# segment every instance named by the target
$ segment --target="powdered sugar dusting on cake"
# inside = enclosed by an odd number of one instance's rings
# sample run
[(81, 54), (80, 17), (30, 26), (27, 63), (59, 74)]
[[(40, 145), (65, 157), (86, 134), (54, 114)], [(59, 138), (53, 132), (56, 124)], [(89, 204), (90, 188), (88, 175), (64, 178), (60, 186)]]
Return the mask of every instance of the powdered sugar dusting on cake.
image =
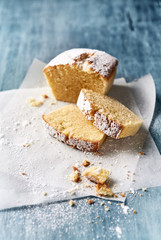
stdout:
[(95, 173), (99, 175), (100, 174), (102, 169), (100, 168), (102, 167), (97, 167), (94, 171)]
[(92, 49), (79, 48), (77, 49), (72, 49), (64, 52), (60, 54), (50, 61), (46, 67), (45, 68), (49, 66), (63, 65), (67, 64), (71, 65), (76, 63), (77, 65), (81, 65), (83, 70), (86, 71), (87, 64), (88, 66), (88, 67), (96, 72), (100, 73), (102, 76), (107, 77), (111, 74), (111, 73), (116, 67), (118, 63), (118, 60), (112, 56), (103, 51)]
[(104, 114), (99, 114), (101, 113), (97, 112), (94, 115), (94, 120), (93, 124), (97, 127), (103, 132), (107, 135), (111, 137), (113, 137), (117, 139), (119, 136), (122, 130), (121, 126), (114, 121), (110, 120), (108, 120)]
[(49, 130), (49, 134), (53, 137), (57, 138), (59, 141), (65, 142), (66, 140), (65, 135), (61, 133), (58, 132), (48, 124), (45, 122), (45, 126), (47, 130), (48, 129)]
[(87, 116), (86, 117), (89, 119), (87, 120), (93, 120), (92, 112), (92, 110), (93, 112), (92, 107), (90, 103), (83, 93), (82, 89), (81, 91), (78, 98), (77, 105), (83, 114)]

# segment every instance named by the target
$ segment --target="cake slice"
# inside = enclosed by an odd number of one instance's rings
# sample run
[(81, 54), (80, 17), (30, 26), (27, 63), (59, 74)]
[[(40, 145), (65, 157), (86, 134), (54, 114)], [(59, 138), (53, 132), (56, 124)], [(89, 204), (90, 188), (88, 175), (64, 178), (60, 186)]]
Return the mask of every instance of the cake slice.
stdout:
[(80, 150), (87, 151), (97, 151), (103, 142), (105, 138), (105, 134), (95, 127), (91, 122), (87, 120), (76, 105), (68, 105), (63, 107), (48, 114), (43, 115), (42, 117), (48, 130), (50, 135), (67, 144)]
[(56, 57), (50, 61), (44, 69), (43, 72), (52, 91), (54, 95), (57, 100), (69, 102), (76, 103), (79, 93), (82, 88), (91, 89), (99, 93), (103, 94), (107, 93), (112, 85), (116, 73), (117, 63), (118, 65), (118, 60), (112, 56), (102, 51), (95, 50), (91, 49), (83, 49), (79, 48), (77, 49), (72, 49), (64, 52), (60, 54)]
[(138, 117), (135, 114), (122, 104), (116, 100), (107, 96), (104, 96), (92, 91), (93, 90), (82, 89), (79, 96), (77, 103), (77, 105), (82, 112), (86, 117), (89, 120), (99, 129), (107, 135), (109, 136), (117, 139), (135, 135), (139, 129), (142, 123), (142, 120)]

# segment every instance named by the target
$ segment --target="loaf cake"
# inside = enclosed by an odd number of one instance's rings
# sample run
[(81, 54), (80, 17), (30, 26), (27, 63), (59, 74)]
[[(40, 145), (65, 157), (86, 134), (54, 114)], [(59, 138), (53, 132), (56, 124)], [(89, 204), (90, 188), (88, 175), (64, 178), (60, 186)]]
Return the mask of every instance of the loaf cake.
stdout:
[(122, 104), (116, 100), (107, 96), (104, 96), (92, 91), (93, 90), (82, 89), (79, 96), (77, 103), (77, 105), (82, 112), (86, 117), (89, 120), (99, 129), (107, 135), (109, 136), (117, 139), (135, 135), (139, 129), (142, 123), (142, 120), (138, 117), (131, 111)]
[(67, 144), (80, 150), (87, 151), (97, 151), (103, 142), (105, 138), (105, 134), (95, 127), (91, 122), (87, 120), (76, 105), (71, 104), (63, 107), (48, 114), (43, 115), (42, 117), (48, 130), (50, 135)]
[(118, 60), (110, 55), (102, 51), (95, 50), (89, 49), (81, 49), (72, 49), (64, 52), (59, 55), (49, 62), (45, 68), (44, 68), (43, 72), (52, 91), (54, 95), (57, 100), (69, 102), (76, 103), (79, 93), (82, 88), (91, 89), (101, 94), (104, 94), (108, 92), (113, 82), (116, 73), (117, 63), (118, 65)]

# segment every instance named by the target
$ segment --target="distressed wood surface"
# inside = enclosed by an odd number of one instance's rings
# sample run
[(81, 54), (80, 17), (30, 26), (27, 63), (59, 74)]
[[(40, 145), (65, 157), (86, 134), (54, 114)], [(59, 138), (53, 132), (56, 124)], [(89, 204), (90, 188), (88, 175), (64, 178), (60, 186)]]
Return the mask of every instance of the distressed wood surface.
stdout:
[[(21, 0), (0, 0), (0, 89), (3, 90), (18, 88), (22, 81), (30, 65), (35, 57), (43, 61), (47, 62), (61, 52), (68, 49), (76, 47), (94, 48), (106, 51), (118, 58), (120, 62), (118, 68), (117, 77), (124, 77), (129, 81), (151, 72), (155, 82), (157, 95), (156, 100), (156, 108), (150, 131), (161, 153), (161, 41), (161, 1), (135, 0), (118, 0), (112, 1), (82, 0), (78, 1), (56, 0), (25, 1)], [(160, 214), (161, 216), (161, 187), (150, 189), (141, 196), (141, 191), (134, 196), (129, 194), (127, 199), (127, 203), (130, 208), (128, 215), (124, 214), (120, 205), (114, 203), (111, 205), (107, 204), (110, 209), (110, 212), (105, 212), (104, 207), (100, 205), (101, 201), (94, 198), (95, 204), (89, 206), (85, 199), (77, 201), (77, 206), (73, 208), (69, 208), (69, 204), (65, 202), (43, 206), (29, 207), (4, 211), (0, 212), (0, 240), (19, 239), (113, 239), (119, 238), (119, 234), (116, 230), (117, 225), (122, 229), (121, 239), (161, 239)], [(137, 214), (133, 214), (133, 209), (136, 209)], [(96, 218), (99, 214), (100, 218)]]

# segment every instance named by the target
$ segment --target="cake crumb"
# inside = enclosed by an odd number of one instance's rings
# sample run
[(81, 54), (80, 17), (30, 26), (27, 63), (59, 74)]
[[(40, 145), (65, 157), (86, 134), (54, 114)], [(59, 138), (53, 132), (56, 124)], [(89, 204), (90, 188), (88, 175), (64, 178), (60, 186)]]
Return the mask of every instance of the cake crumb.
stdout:
[(110, 209), (106, 206), (104, 206), (106, 212), (108, 212)]
[(83, 163), (81, 164), (85, 167), (86, 167), (90, 165), (90, 162), (89, 161), (84, 159)]
[(138, 212), (135, 210), (133, 210), (133, 213), (136, 214)]
[(20, 173), (23, 175), (28, 175), (24, 172)]
[(73, 166), (72, 165), (73, 171), (78, 171), (79, 173), (79, 169), (77, 167)]
[(114, 198), (118, 198), (118, 194), (117, 196), (115, 193)]
[(102, 207), (105, 203), (106, 202), (101, 202), (100, 204)]
[(43, 192), (43, 195), (46, 196), (47, 196), (47, 192)]
[(29, 99), (28, 101), (30, 105), (34, 107), (38, 107), (42, 105), (44, 102), (45, 101), (36, 101), (36, 100), (32, 98), (33, 99)]
[(86, 185), (87, 188), (92, 188), (92, 186), (90, 185)]
[(108, 185), (104, 184), (99, 184), (99, 182), (96, 186), (96, 192), (101, 196), (105, 196), (112, 197), (114, 194), (110, 188), (106, 186)]
[(89, 180), (96, 183), (104, 184), (108, 178), (109, 176), (109, 171), (105, 169), (103, 169), (99, 167), (98, 167), (95, 166), (91, 167), (87, 170), (84, 172), (84, 176)]
[(145, 192), (148, 190), (146, 188), (142, 188), (142, 191)]
[(54, 102), (49, 103), (52, 105), (53, 105), (57, 104)]
[(125, 193), (124, 192), (119, 194), (121, 197), (125, 197)]
[(92, 199), (91, 199), (89, 200), (88, 201), (89, 206), (90, 205), (94, 203)]
[(100, 218), (99, 214), (97, 217), (98, 218)]
[(42, 97), (46, 99), (49, 98), (49, 96), (45, 94), (41, 95), (44, 96)]
[(25, 144), (27, 145), (23, 145), (23, 147), (27, 147), (26, 148), (30, 146), (32, 144)]
[(75, 204), (73, 200), (70, 200), (69, 203), (70, 206), (74, 206)]
[(80, 179), (80, 174), (77, 170), (73, 172), (70, 176), (70, 180), (74, 182), (80, 182), (81, 178)]
[(69, 191), (71, 195), (75, 195), (75, 191), (73, 190), (71, 190)]
[(139, 152), (140, 155), (145, 155), (145, 153), (143, 152)]

